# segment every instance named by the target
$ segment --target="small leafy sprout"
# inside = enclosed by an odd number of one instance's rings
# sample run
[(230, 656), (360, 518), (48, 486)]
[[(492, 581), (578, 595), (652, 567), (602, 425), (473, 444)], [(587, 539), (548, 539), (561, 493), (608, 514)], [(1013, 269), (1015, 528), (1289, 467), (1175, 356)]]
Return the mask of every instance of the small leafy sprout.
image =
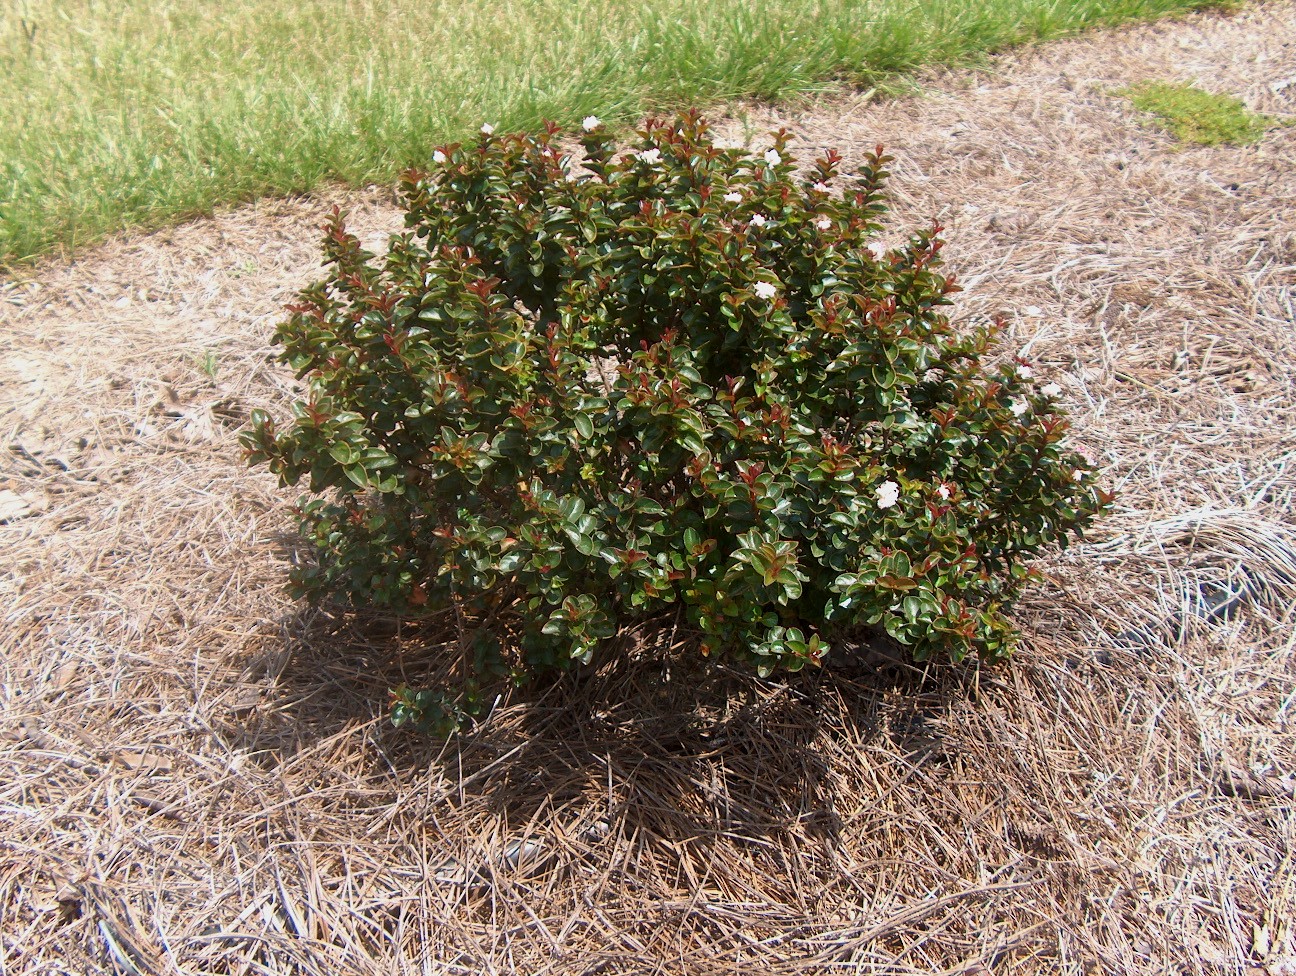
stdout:
[(206, 348), (200, 356), (196, 358), (195, 364), (199, 370), (211, 380), (215, 381), (219, 370), (219, 360), (214, 350)]
[(881, 246), (887, 157), (879, 146), (846, 182), (837, 152), (797, 165), (784, 130), (759, 154), (715, 146), (706, 121), (694, 113), (645, 124), (627, 149), (591, 116), (580, 125), (575, 153), (555, 125), (533, 134), (483, 134), (473, 145), (439, 148), (429, 171), (409, 171), (401, 183), (407, 226), (382, 257), (367, 253), (336, 211), (323, 230), (327, 275), (302, 293), (275, 334), (284, 360), (307, 385), (302, 398), (275, 411), (256, 410), (243, 442), (249, 461), (308, 491), (297, 510), (311, 558), (292, 574), (293, 592), (420, 616), (454, 610), (468, 662), (464, 688), (394, 692), (393, 720), (439, 733), (461, 726), (487, 676), (575, 667), (611, 652), (617, 632), (655, 614), (681, 614), (704, 657), (747, 660), (762, 674), (817, 665), (857, 627), (881, 627), (918, 659), (1005, 658), (1017, 638), (1007, 615), (1040, 551), (1078, 536), (1113, 499), (1096, 485), (1095, 466), (1068, 443), (1067, 423), (1049, 386), (1039, 390), (1024, 363), (995, 364), (1003, 322), (956, 330), (945, 313), (959, 287), (940, 272), (940, 228), (919, 229), (889, 249)]

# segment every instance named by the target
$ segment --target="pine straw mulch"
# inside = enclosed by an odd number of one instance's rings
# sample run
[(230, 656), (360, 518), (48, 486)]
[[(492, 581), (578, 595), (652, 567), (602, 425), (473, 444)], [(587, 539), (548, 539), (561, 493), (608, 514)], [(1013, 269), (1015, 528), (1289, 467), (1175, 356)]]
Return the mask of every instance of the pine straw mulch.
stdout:
[[(7, 973), (829, 973), (1293, 973), (1296, 864), (1293, 609), (1296, 596), (1296, 337), (1296, 128), (1275, 129), (1256, 148), (1185, 149), (1140, 122), (1113, 89), (1146, 78), (1193, 80), (1290, 119), (1296, 112), (1296, 4), (1285, 2), (1092, 36), (923, 81), (921, 95), (880, 103), (859, 95), (777, 113), (761, 107), (724, 123), (735, 138), (788, 121), (807, 147), (887, 145), (897, 156), (892, 188), (899, 227), (942, 219), (951, 263), (970, 287), (958, 314), (1008, 313), (1015, 347), (1064, 387), (1078, 435), (1120, 490), (1119, 510), (1088, 544), (1045, 561), (1050, 580), (1018, 608), (1026, 644), (1009, 667), (916, 671), (866, 647), (839, 654), (823, 672), (781, 682), (696, 667), (670, 624), (625, 636), (625, 660), (539, 690), (505, 696), (480, 728), (444, 746), (389, 729), (382, 715), (387, 688), (426, 681), (445, 655), (445, 630), (306, 611), (283, 596), (290, 496), (240, 465), (235, 437), (253, 405), (283, 405), (292, 383), (266, 346), (281, 305), (318, 272), (317, 227), (332, 198), (271, 202), (150, 236), (130, 237), (4, 283), (0, 347), (0, 600), (4, 710), (0, 726), (0, 971)], [(336, 194), (368, 240), (397, 225), (386, 193)]]

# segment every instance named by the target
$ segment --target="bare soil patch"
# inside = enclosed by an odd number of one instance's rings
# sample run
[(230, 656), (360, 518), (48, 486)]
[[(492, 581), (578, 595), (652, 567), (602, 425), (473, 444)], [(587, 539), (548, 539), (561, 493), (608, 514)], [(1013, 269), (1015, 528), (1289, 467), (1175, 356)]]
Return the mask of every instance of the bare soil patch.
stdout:
[(1148, 79), (1194, 82), (1286, 119), (1296, 117), (1296, 3), (1094, 35), (993, 61), (984, 71), (925, 76), (918, 95), (882, 103), (860, 96), (778, 111), (755, 107), (722, 123), (735, 140), (789, 124), (801, 151), (889, 146), (896, 227), (944, 222), (949, 262), (967, 286), (958, 315), (1008, 314), (1016, 350), (1064, 388), (1077, 433), (1120, 491), (1119, 510), (1088, 543), (1047, 560), (1050, 582), (1018, 608), (1026, 643), (1009, 667), (921, 672), (867, 650), (839, 655), (822, 673), (781, 682), (694, 668), (669, 626), (625, 636), (642, 653), (551, 687), (506, 695), (481, 728), (443, 747), (387, 728), (386, 689), (426, 680), (446, 658), (445, 631), (303, 610), (280, 591), (291, 547), (290, 496), (240, 464), (236, 436), (253, 406), (283, 404), (294, 386), (267, 343), (282, 305), (318, 272), (317, 226), (334, 201), (348, 208), (361, 239), (379, 242), (400, 220), (384, 190), (266, 203), (147, 237), (127, 238), (0, 285), (0, 971), (7, 973), (821, 973), (1296, 974), (1296, 641), (1296, 128), (1277, 128), (1254, 148), (1184, 148), (1140, 121), (1113, 90)]

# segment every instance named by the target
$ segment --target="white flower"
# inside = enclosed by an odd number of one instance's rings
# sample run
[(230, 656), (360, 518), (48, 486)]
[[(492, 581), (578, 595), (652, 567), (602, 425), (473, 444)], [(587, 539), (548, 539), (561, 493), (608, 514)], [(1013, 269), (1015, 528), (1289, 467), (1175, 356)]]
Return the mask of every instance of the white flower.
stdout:
[(772, 283), (762, 281), (755, 284), (753, 290), (757, 297), (766, 300), (773, 299), (777, 291), (776, 287)]
[(777, 150), (771, 148), (765, 152), (764, 157), (765, 162), (772, 167), (778, 165), (783, 161)]
[(1072, 481), (1079, 482), (1084, 479), (1086, 472), (1082, 469), (1075, 469), (1072, 473)]
[(659, 162), (661, 158), (661, 151), (655, 147), (638, 153), (638, 157), (640, 161), (649, 165), (653, 165)]
[(824, 182), (817, 182), (812, 185), (811, 190), (818, 193), (825, 194), (830, 193), (830, 189)]
[(488, 136), (493, 134), (494, 130), (494, 125), (487, 123), (481, 126), (480, 132), (484, 135)]
[(436, 150), (433, 154), (433, 161), (437, 164), (444, 164), (447, 160), (446, 154), (440, 150)]
[(1020, 417), (1027, 413), (1030, 409), (1029, 403), (1021, 399), (1015, 399), (1010, 402), (1009, 407), (1015, 417)]
[(736, 191), (731, 191), (723, 197), (724, 202), (732, 204), (736, 204), (741, 202), (743, 198), (741, 193)]
[(1038, 318), (1043, 316), (1043, 310), (1038, 306), (1031, 305), (1023, 309), (1023, 314), (1028, 317)]
[(816, 221), (815, 225), (819, 230), (826, 231), (830, 230), (832, 227), (832, 222), (830, 218), (824, 217)]
[(752, 215), (749, 222), (750, 222), (751, 226), (758, 227), (764, 226), (767, 222), (767, 218), (761, 214), (757, 213)]
[(1054, 397), (1059, 396), (1062, 392), (1061, 387), (1056, 383), (1050, 382), (1041, 388), (1040, 393), (1047, 397)]
[(943, 483), (936, 488), (936, 493), (942, 500), (948, 500), (950, 496), (950, 489)]
[(1029, 365), (1018, 364), (1016, 368), (1017, 374), (1020, 378), (1030, 380), (1034, 374), (1032, 369)]
[(880, 261), (884, 259), (887, 253), (886, 247), (880, 243), (876, 242), (872, 242), (867, 245), (867, 249), (873, 257), (875, 261)]
[(597, 128), (602, 124), (600, 119), (593, 115), (591, 115), (584, 118), (582, 122), (582, 127), (586, 132), (590, 132)]
[(886, 480), (876, 488), (877, 502), (878, 509), (887, 509), (896, 505), (899, 495), (899, 487), (894, 481)]

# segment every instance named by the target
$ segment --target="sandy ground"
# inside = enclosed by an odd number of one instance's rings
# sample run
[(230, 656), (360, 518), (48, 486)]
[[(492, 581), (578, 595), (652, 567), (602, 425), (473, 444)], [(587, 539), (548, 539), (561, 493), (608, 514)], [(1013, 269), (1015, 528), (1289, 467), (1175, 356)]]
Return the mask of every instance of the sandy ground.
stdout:
[(379, 244), (400, 220), (385, 189), (264, 203), (153, 235), (122, 239), (0, 284), (0, 973), (959, 973), (1296, 974), (1296, 667), (1292, 626), (1296, 592), (1296, 128), (1277, 127), (1253, 148), (1185, 148), (1139, 119), (1114, 90), (1145, 78), (1195, 82), (1288, 120), (1296, 119), (1296, 3), (1283, 2), (1087, 37), (993, 60), (984, 69), (924, 76), (913, 96), (883, 102), (858, 94), (776, 111), (754, 106), (719, 121), (727, 137), (759, 147), (768, 129), (788, 124), (802, 153), (835, 146), (850, 160), (880, 141), (896, 156), (891, 184), (897, 233), (936, 218), (948, 227), (947, 259), (967, 287), (958, 316), (1008, 315), (1010, 343), (1064, 389), (1078, 434), (1120, 492), (1119, 509), (1088, 543), (1044, 562), (1050, 581), (1018, 608), (1026, 644), (1009, 667), (927, 673), (847, 653), (820, 674), (782, 683), (695, 669), (667, 629), (636, 635), (645, 654), (541, 691), (507, 695), (482, 727), (445, 746), (388, 729), (383, 716), (387, 688), (424, 681), (444, 657), (441, 632), (308, 611), (283, 595), (290, 495), (240, 465), (236, 434), (255, 405), (281, 409), (294, 386), (267, 343), (284, 302), (319, 273), (318, 223), (340, 201), (363, 239)]

